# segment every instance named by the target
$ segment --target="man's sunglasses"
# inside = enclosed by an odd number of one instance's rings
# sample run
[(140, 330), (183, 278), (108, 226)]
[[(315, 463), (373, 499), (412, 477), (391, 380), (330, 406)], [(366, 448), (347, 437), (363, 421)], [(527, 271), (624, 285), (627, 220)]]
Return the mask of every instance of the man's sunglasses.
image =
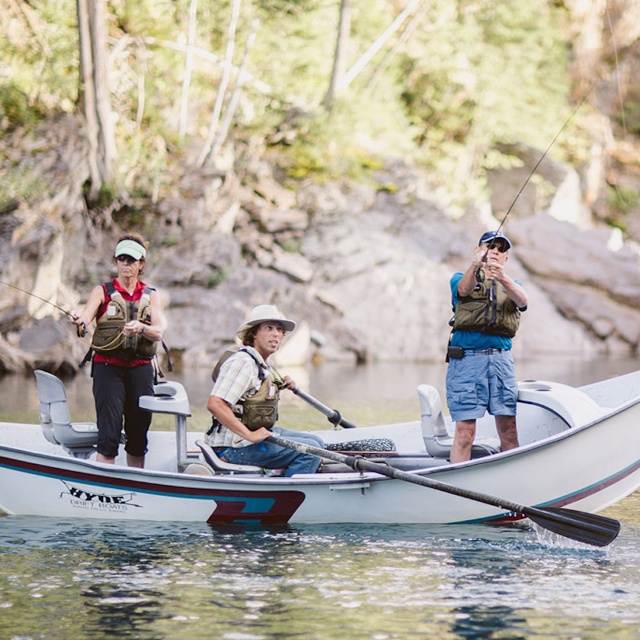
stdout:
[(504, 241), (500, 240), (496, 240), (492, 241), (489, 241), (484, 244), (488, 251), (489, 249), (496, 248), (500, 253), (504, 253), (508, 251), (508, 246)]

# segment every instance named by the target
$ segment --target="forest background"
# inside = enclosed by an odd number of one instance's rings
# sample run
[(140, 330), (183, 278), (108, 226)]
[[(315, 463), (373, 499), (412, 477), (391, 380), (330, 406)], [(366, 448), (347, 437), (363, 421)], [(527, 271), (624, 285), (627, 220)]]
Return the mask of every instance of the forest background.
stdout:
[[(577, 175), (578, 187), (564, 221), (580, 230), (604, 228), (628, 248), (637, 273), (636, 241), (640, 233), (640, 177), (638, 158), (640, 111), (638, 0), (553, 1), (281, 0), (1, 0), (0, 83), (0, 240), (3, 252), (2, 280), (69, 309), (109, 270), (105, 249), (122, 230), (141, 230), (152, 243), (151, 274), (166, 294), (172, 346), (188, 364), (208, 363), (254, 303), (277, 302), (309, 326), (309, 347), (329, 358), (349, 353), (362, 362), (377, 358), (437, 359), (447, 335), (447, 291), (433, 297), (442, 317), (420, 323), (439, 345), (422, 344), (397, 316), (411, 314), (410, 302), (388, 296), (354, 312), (354, 291), (367, 298), (367, 282), (343, 283), (367, 266), (352, 264), (363, 252), (351, 244), (337, 251), (336, 228), (352, 241), (378, 231), (389, 253), (403, 253), (390, 239), (401, 227), (422, 231), (422, 253), (432, 252), (446, 289), (448, 266), (469, 252), (479, 228), (497, 227), (507, 214), (521, 218), (549, 210), (566, 182), (556, 175)], [(48, 365), (52, 369), (74, 369), (78, 351), (53, 310), (5, 288), (0, 306), (2, 370)], [(589, 316), (597, 300), (581, 315), (551, 283), (538, 281), (558, 317), (576, 323), (585, 335), (567, 334), (566, 343), (574, 349), (622, 346), (634, 353), (638, 345), (636, 281), (630, 291), (615, 293), (612, 304), (625, 306), (625, 328)], [(371, 316), (403, 335), (386, 350), (364, 321)], [(584, 283), (588, 258), (572, 266), (571, 284)], [(558, 274), (540, 273), (533, 259), (522, 267), (538, 280), (558, 280)], [(547, 221), (543, 238), (575, 235)], [(517, 241), (532, 238), (531, 228), (505, 226)], [(548, 152), (556, 171), (536, 164)], [(180, 329), (186, 315), (195, 321), (188, 333)], [(607, 290), (608, 273), (593, 287)], [(399, 313), (385, 313), (392, 298)], [(388, 270), (392, 257), (376, 258)], [(211, 330), (211, 309), (218, 317)]]

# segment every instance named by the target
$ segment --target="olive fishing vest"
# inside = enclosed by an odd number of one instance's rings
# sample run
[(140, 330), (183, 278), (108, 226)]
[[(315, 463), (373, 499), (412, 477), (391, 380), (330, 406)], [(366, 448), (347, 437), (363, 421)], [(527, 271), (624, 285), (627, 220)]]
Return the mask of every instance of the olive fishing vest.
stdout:
[(509, 298), (505, 289), (494, 280), (488, 279), (476, 287), (468, 296), (459, 298), (455, 311), (455, 318), (453, 324), (453, 331), (476, 331), (488, 334), (511, 338), (514, 337), (519, 327), (521, 313), (514, 301)]
[(156, 342), (146, 339), (143, 334), (137, 334), (130, 336), (124, 336), (123, 331), (125, 324), (133, 320), (139, 321), (147, 325), (151, 325), (151, 312), (150, 297), (153, 289), (146, 286), (139, 301), (125, 301), (121, 293), (117, 290), (111, 281), (105, 284), (107, 306), (104, 313), (96, 322), (96, 327), (92, 340), (92, 347), (95, 352), (105, 356), (110, 356), (129, 359), (152, 359), (156, 352)]
[[(248, 349), (242, 348), (236, 350), (225, 351), (214, 368), (212, 374), (213, 382), (217, 380), (221, 368), (225, 361), (236, 353), (243, 352), (251, 356), (258, 367), (258, 374), (261, 384), (256, 393), (240, 400), (232, 409), (237, 418), (250, 430), (254, 431), (264, 427), (268, 429), (274, 426), (278, 418), (279, 389), (272, 377), (268, 375), (266, 365), (262, 362)], [(214, 417), (214, 426), (216, 421)]]

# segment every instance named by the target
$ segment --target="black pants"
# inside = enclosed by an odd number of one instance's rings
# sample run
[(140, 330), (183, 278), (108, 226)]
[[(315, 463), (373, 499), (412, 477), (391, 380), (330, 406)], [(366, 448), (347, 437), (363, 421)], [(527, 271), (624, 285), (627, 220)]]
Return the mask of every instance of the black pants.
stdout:
[(129, 368), (94, 362), (92, 367), (93, 387), (99, 437), (96, 451), (106, 457), (113, 458), (117, 456), (121, 433), (124, 426), (126, 441), (125, 449), (128, 454), (137, 457), (143, 456), (147, 450), (147, 433), (151, 424), (152, 414), (139, 408), (138, 403), (141, 395), (153, 395), (154, 372), (152, 363)]

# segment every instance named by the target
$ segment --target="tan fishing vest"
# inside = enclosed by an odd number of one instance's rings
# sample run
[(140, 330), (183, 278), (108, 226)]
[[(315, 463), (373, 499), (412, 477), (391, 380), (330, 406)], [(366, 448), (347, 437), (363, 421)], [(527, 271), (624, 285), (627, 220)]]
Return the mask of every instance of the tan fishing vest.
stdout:
[(241, 351), (246, 353), (252, 357), (256, 363), (261, 384), (256, 393), (239, 401), (232, 409), (237, 418), (249, 429), (253, 431), (263, 428), (269, 429), (274, 426), (278, 418), (278, 412), (279, 390), (272, 377), (268, 374), (265, 364), (259, 360), (248, 349), (242, 348), (241, 349), (225, 351), (214, 368), (212, 375), (213, 382), (217, 380), (221, 368), (225, 361), (233, 355)]
[(521, 313), (514, 301), (509, 298), (505, 289), (494, 280), (487, 279), (468, 295), (459, 299), (455, 311), (455, 317), (453, 325), (453, 331), (476, 331), (499, 336), (513, 338), (519, 328)]
[(121, 293), (115, 289), (113, 282), (105, 283), (107, 306), (105, 312), (96, 322), (96, 328), (92, 340), (92, 347), (96, 353), (107, 356), (129, 359), (152, 359), (156, 352), (156, 342), (146, 339), (143, 334), (137, 334), (130, 336), (124, 336), (123, 331), (125, 324), (132, 320), (137, 320), (147, 325), (151, 325), (151, 313), (150, 296), (153, 289), (147, 286), (139, 300), (134, 302), (125, 301)]

